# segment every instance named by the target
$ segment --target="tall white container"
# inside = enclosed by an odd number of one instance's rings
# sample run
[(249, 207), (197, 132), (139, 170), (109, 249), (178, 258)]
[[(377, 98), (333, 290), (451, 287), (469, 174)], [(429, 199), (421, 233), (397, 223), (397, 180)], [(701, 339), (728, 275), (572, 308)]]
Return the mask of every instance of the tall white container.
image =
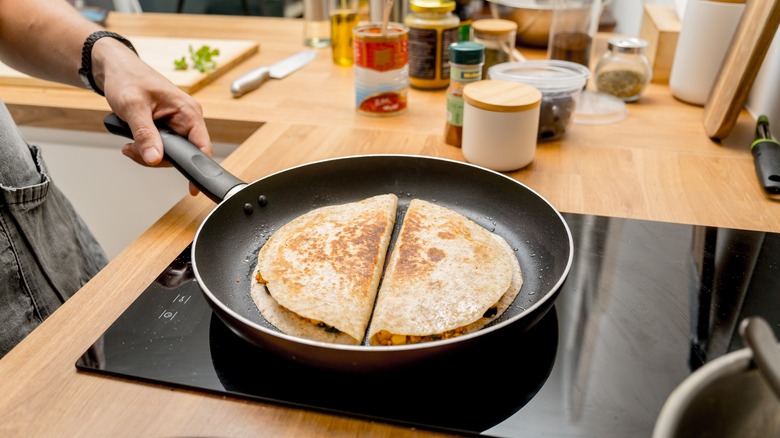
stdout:
[(673, 96), (682, 101), (697, 105), (704, 105), (707, 101), (744, 10), (744, 1), (738, 2), (723, 0), (718, 1), (702, 0), (688, 0), (686, 7), (670, 76), (669, 86)]

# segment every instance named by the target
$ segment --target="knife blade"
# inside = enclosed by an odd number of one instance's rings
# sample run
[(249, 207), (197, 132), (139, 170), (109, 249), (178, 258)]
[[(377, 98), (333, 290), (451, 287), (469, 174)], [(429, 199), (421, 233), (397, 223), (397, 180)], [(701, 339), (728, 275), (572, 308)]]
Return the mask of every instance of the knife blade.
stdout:
[(272, 65), (260, 67), (245, 74), (233, 81), (231, 85), (231, 93), (235, 99), (257, 88), (269, 78), (281, 79), (299, 69), (312, 61), (316, 56), (316, 50), (304, 50)]

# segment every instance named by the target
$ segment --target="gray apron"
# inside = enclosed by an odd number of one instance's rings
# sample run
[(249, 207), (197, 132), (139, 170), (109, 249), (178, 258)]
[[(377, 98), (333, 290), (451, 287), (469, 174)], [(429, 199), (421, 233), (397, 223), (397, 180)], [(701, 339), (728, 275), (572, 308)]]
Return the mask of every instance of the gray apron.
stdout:
[(78, 290), (108, 262), (102, 249), (64, 195), (57, 189), (51, 180), (38, 148), (27, 144), (21, 136), (5, 106), (0, 101), (0, 358), (4, 355)]

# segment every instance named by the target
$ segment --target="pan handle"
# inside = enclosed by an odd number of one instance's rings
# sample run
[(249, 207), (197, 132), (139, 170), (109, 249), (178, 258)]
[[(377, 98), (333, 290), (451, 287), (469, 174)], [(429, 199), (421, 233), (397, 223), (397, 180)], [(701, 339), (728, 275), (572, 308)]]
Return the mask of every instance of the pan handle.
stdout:
[[(161, 120), (155, 122), (160, 132), (164, 148), (164, 158), (168, 161), (200, 190), (217, 204), (226, 198), (235, 187), (245, 185), (245, 183), (227, 171), (205, 154), (197, 147), (165, 125)], [(119, 118), (114, 112), (104, 118), (104, 124), (108, 131), (116, 135), (133, 139), (132, 131), (127, 123)]]

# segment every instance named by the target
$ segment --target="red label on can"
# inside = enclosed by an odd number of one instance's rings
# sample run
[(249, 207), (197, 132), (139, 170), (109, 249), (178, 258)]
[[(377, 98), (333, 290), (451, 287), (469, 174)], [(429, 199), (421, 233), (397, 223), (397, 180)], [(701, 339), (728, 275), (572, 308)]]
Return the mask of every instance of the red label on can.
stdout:
[(401, 68), (407, 64), (408, 60), (408, 37), (404, 34), (396, 37), (390, 36), (382, 39), (385, 41), (370, 41), (356, 36), (354, 43), (354, 62), (356, 66), (382, 72)]
[(407, 105), (405, 95), (395, 92), (386, 92), (366, 98), (359, 106), (359, 111), (370, 114), (390, 114), (399, 113), (405, 110)]

